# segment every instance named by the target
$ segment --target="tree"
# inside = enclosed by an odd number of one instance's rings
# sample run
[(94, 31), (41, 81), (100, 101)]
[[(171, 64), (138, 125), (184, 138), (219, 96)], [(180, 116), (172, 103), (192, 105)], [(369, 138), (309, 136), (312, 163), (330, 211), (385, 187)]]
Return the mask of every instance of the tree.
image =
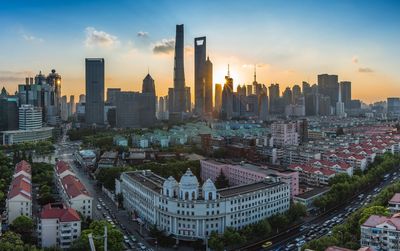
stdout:
[(23, 246), (24, 244), (22, 240), (20, 235), (11, 231), (8, 231), (2, 235), (0, 239), (0, 250), (5, 251), (23, 251)]
[(223, 251), (224, 249), (224, 243), (222, 239), (219, 236), (217, 232), (213, 231), (212, 233), (211, 231), (210, 237), (208, 242), (208, 246), (214, 251)]
[[(107, 227), (107, 240), (108, 250), (112, 251), (116, 251), (123, 250), (123, 234), (117, 229), (107, 222), (103, 220), (101, 221), (93, 221), (90, 225), (88, 229), (82, 231), (81, 235), (72, 245), (71, 249), (76, 251), (81, 250), (83, 251), (90, 250), (88, 238), (88, 234), (92, 233), (94, 237), (99, 237), (104, 236), (104, 227)], [(103, 238), (94, 238), (94, 243), (97, 250), (104, 250), (104, 242)]]
[(286, 214), (288, 218), (289, 222), (293, 222), (298, 220), (302, 217), (306, 216), (307, 212), (307, 211), (306, 207), (302, 204), (298, 203), (293, 203), (290, 207)]
[(361, 216), (359, 222), (360, 226), (362, 224), (372, 215), (389, 216), (390, 214), (388, 210), (385, 207), (381, 206), (374, 206), (366, 208), (362, 211)]
[(32, 239), (33, 228), (34, 226), (32, 219), (26, 216), (22, 215), (18, 217), (12, 222), (12, 223), (10, 227), (14, 232), (20, 235), (21, 235), (21, 239), (26, 243), (31, 243)]
[(215, 185), (217, 189), (221, 189), (224, 188), (229, 187), (229, 181), (221, 169), (219, 176), (218, 174), (218, 176), (215, 181)]

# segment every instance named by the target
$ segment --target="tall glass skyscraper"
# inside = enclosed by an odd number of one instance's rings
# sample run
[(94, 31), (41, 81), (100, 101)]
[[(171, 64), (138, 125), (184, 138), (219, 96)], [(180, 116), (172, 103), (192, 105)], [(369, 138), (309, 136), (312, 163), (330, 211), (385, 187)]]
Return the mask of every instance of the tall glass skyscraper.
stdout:
[(85, 67), (86, 73), (85, 72), (86, 80), (86, 96), (85, 115), (85, 119), (86, 123), (90, 125), (95, 124), (100, 125), (104, 124), (104, 81), (105, 77), (104, 62), (104, 58), (87, 58), (85, 63)]

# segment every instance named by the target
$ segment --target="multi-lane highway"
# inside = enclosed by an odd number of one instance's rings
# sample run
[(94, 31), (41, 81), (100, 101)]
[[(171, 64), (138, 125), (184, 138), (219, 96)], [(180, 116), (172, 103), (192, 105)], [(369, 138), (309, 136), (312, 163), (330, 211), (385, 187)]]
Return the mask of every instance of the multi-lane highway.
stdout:
[(240, 250), (263, 250), (262, 244), (268, 241), (273, 243), (267, 250), (296, 250), (309, 241), (316, 239), (325, 235), (330, 235), (333, 227), (338, 224), (342, 223), (351, 213), (363, 206), (368, 204), (383, 188), (400, 179), (400, 173), (394, 172), (388, 175), (387, 179), (383, 180), (380, 184), (372, 188), (366, 190), (355, 196), (351, 202), (341, 206), (324, 215), (322, 215), (286, 231), (272, 238), (249, 245)]

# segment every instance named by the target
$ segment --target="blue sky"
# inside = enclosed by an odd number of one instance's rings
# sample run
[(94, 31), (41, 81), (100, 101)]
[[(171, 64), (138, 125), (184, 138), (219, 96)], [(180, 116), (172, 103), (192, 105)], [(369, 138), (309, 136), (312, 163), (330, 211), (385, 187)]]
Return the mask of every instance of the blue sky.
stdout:
[(106, 87), (121, 87), (127, 90), (139, 90), (148, 67), (155, 81), (159, 95), (166, 95), (168, 87), (172, 86), (173, 66), (173, 41), (176, 24), (185, 23), (185, 49), (186, 85), (193, 86), (193, 37), (207, 35), (207, 49), (214, 66), (214, 82), (221, 82), (226, 71), (226, 64), (230, 64), (237, 85), (252, 81), (252, 65), (257, 64), (258, 80), (266, 85), (277, 81), (283, 88), (305, 80), (314, 83), (318, 73), (338, 74), (341, 80), (353, 81), (353, 96), (368, 101), (385, 99), (388, 95), (400, 95), (400, 48), (400, 1), (328, 1), (251, 1), (90, 1), (0, 1), (0, 86), (5, 85), (11, 92), (28, 75), (33, 75), (40, 70), (48, 72), (54, 67), (63, 77), (63, 94), (78, 94), (84, 91), (84, 74), (83, 63), (85, 57), (104, 57), (106, 61)]

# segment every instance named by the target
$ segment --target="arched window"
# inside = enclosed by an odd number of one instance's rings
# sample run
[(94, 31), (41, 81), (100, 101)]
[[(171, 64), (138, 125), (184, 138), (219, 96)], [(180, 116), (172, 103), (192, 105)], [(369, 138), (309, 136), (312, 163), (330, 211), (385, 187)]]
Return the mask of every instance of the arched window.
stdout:
[(189, 192), (185, 192), (185, 200), (188, 200), (189, 198)]
[(192, 200), (195, 200), (196, 199), (196, 195), (194, 194), (196, 194), (194, 190), (192, 193)]
[(213, 199), (212, 196), (212, 192), (209, 192), (208, 195), (208, 200), (212, 200)]
[(169, 189), (168, 190), (167, 188), (166, 193), (169, 198)]

